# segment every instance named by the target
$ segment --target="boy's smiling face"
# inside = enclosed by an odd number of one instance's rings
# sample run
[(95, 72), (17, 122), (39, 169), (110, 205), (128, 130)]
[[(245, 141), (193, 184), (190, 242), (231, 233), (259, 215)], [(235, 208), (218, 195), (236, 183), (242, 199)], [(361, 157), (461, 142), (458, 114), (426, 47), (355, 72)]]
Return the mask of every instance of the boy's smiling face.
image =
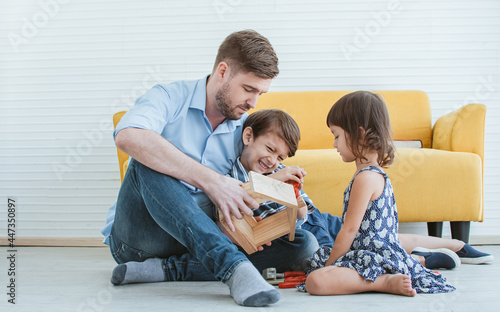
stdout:
[(289, 151), (289, 149), (285, 141), (272, 130), (265, 133), (255, 138), (251, 127), (248, 127), (243, 130), (243, 134), (242, 136), (244, 145), (240, 160), (244, 167), (249, 171), (254, 171), (260, 174), (270, 173), (277, 168), (281, 161), (287, 158)]

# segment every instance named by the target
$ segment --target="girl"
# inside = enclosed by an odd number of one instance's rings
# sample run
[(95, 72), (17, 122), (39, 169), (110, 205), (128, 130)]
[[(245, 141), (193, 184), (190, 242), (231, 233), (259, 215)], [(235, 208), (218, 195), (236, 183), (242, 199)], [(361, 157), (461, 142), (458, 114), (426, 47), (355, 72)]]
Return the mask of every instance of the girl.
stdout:
[(311, 270), (318, 269), (310, 273), (305, 283), (299, 286), (299, 290), (307, 291), (314, 295), (332, 295), (349, 294), (373, 291), (390, 293), (409, 296), (415, 296), (417, 292), (432, 293), (454, 291), (454, 287), (448, 284), (442, 276), (425, 268), (405, 251), (398, 239), (398, 216), (391, 183), (387, 175), (382, 169), (392, 163), (394, 156), (394, 148), (392, 144), (389, 116), (384, 102), (380, 96), (366, 91), (360, 91), (344, 95), (331, 109), (327, 118), (327, 124), (335, 138), (334, 145), (344, 162), (356, 162), (356, 171), (344, 194), (343, 225), (332, 248), (323, 247), (316, 252), (311, 263)]

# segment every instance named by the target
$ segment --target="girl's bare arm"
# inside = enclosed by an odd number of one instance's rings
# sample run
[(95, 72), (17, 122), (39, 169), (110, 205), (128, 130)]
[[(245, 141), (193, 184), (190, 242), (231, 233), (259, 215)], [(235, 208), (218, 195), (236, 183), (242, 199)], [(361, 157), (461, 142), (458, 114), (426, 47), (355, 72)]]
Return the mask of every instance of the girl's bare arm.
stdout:
[[(326, 266), (329, 266), (342, 256), (347, 253), (352, 244), (359, 229), (365, 213), (367, 209), (369, 202), (379, 197), (383, 191), (384, 181), (383, 177), (380, 174), (368, 171), (366, 171), (359, 174), (355, 179), (352, 186), (350, 196), (348, 208), (345, 217), (344, 223), (336, 239)], [(382, 182), (382, 188), (379, 187)]]

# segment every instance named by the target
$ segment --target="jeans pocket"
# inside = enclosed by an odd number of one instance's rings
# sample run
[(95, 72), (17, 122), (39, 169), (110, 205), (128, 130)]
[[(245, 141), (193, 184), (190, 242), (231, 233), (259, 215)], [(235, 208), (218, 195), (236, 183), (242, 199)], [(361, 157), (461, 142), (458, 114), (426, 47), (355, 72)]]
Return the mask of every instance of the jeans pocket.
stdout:
[(137, 249), (128, 245), (121, 240), (117, 247), (112, 253), (113, 256), (116, 262), (123, 263), (131, 261), (142, 262), (147, 259), (155, 257), (155, 255), (151, 254), (139, 249)]

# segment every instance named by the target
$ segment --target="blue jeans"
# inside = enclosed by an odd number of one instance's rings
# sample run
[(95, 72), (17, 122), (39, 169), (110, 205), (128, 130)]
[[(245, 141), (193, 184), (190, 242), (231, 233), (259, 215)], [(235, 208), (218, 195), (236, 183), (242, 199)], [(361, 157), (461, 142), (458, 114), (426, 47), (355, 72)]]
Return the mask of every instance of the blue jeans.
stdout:
[(110, 248), (116, 262), (141, 261), (154, 257), (162, 258), (166, 281), (194, 280), (220, 280), (226, 283), (237, 266), (243, 261), (250, 261), (260, 270), (270, 267), (276, 267), (278, 271), (303, 270), (318, 247), (317, 241), (311, 233), (299, 230), (294, 241), (290, 243), (286, 237), (275, 240), (263, 251), (248, 256), (228, 239), (219, 229), (213, 220), (205, 214), (192, 198), (185, 186), (176, 179), (157, 172), (131, 159), (122, 185), (118, 197), (115, 218), (110, 237)]
[(326, 246), (333, 247), (334, 242), (342, 226), (342, 220), (340, 217), (332, 215), (328, 213), (321, 213), (317, 208), (314, 212), (308, 215), (308, 218), (301, 228), (307, 231), (312, 233), (316, 238), (320, 246)]

